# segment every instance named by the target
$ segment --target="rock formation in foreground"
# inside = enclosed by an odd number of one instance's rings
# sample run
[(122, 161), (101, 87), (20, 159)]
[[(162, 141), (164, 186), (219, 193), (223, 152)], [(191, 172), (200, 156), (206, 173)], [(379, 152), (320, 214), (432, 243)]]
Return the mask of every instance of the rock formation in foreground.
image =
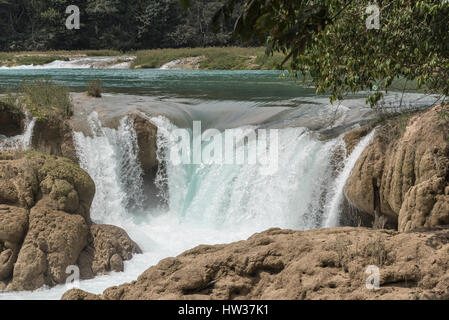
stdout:
[(51, 286), (65, 282), (67, 277), (66, 268), (71, 265), (80, 265), (81, 278), (86, 279), (112, 270), (123, 271), (123, 261), (131, 258), (132, 254), (141, 251), (122, 229), (112, 226), (92, 224), (90, 217), (90, 207), (95, 191), (95, 186), (90, 177), (71, 160), (34, 152), (0, 152), (0, 290), (33, 290), (45, 285)]
[(358, 210), (360, 214), (371, 217), (376, 227), (387, 227), (396, 228), (400, 231), (408, 231), (423, 227), (431, 227), (449, 224), (449, 105), (441, 105), (414, 115), (407, 119), (406, 114), (378, 129), (372, 141), (364, 151), (358, 160), (346, 184), (345, 194), (350, 204)]
[[(226, 245), (206, 246), (199, 246), (182, 254), (175, 258), (167, 258), (145, 271), (137, 280), (130, 283), (106, 289), (102, 295), (93, 295), (77, 289), (70, 290), (64, 294), (63, 299), (215, 299), (449, 299), (449, 275), (448, 271), (449, 251), (449, 229), (440, 228), (429, 231), (402, 233), (384, 230), (345, 227), (310, 231), (297, 231), (274, 229), (254, 235), (247, 240)], [(371, 275), (365, 273), (370, 264), (379, 267), (380, 285), (379, 290), (369, 290), (366, 286), (366, 279)]]

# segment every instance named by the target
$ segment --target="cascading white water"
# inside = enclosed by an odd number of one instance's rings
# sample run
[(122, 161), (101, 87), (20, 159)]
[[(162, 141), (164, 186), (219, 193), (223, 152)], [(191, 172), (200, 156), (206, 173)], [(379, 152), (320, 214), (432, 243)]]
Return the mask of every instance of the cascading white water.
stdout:
[[(96, 184), (97, 190), (91, 212), (92, 217), (96, 222), (116, 224), (123, 227), (136, 238), (141, 240), (139, 245), (153, 251), (154, 235), (172, 237), (170, 223), (176, 228), (182, 227), (186, 237), (191, 236), (190, 228), (200, 228), (215, 236), (210, 238), (199, 236), (199, 243), (213, 243), (222, 234), (224, 241), (236, 240), (271, 227), (291, 228), (303, 230), (337, 225), (344, 184), (351, 170), (373, 133), (364, 138), (342, 165), (338, 163), (344, 152), (344, 143), (341, 137), (327, 141), (320, 141), (314, 132), (301, 128), (291, 128), (279, 129), (279, 169), (274, 175), (260, 175), (260, 165), (231, 165), (227, 164), (201, 165), (186, 164), (176, 165), (169, 159), (170, 151), (179, 142), (171, 135), (177, 127), (164, 117), (148, 118), (158, 129), (158, 161), (165, 163), (164, 170), (158, 172), (155, 183), (167, 204), (166, 208), (154, 207), (142, 209), (143, 197), (142, 171), (138, 159), (138, 148), (136, 134), (128, 118), (123, 118), (117, 130), (103, 127), (95, 112), (88, 118), (93, 134), (92, 138), (79, 132), (74, 133), (75, 140), (81, 165), (92, 177)], [(183, 244), (186, 238), (181, 234), (175, 247), (187, 249)]]
[(321, 141), (315, 133), (303, 128), (287, 128), (279, 130), (279, 170), (271, 175), (261, 175), (260, 165), (194, 165), (190, 164), (176, 165), (169, 159), (170, 151), (178, 141), (171, 136), (177, 127), (164, 117), (148, 118), (158, 129), (158, 161), (165, 163), (164, 169), (158, 172), (155, 183), (160, 190), (160, 196), (165, 198), (166, 207), (135, 208), (128, 203), (142, 203), (142, 172), (137, 158), (138, 150), (136, 134), (128, 118), (123, 118), (118, 129), (104, 128), (98, 118), (97, 114), (93, 112), (88, 121), (93, 133), (91, 137), (79, 132), (74, 133), (77, 150), (81, 165), (91, 176), (95, 182), (97, 190), (91, 212), (93, 221), (117, 225), (125, 229), (147, 254), (128, 262), (131, 266), (136, 260), (147, 262), (141, 265), (147, 267), (161, 258), (179, 253), (198, 244), (224, 243), (242, 239), (271, 227), (290, 228), (304, 230), (322, 227), (328, 217), (326, 202), (335, 187), (333, 182), (340, 171), (338, 161), (344, 151), (343, 138)]
[(374, 130), (362, 139), (356, 146), (350, 155), (350, 156), (345, 159), (344, 168), (335, 180), (333, 184), (334, 185), (328, 199), (326, 206), (327, 217), (324, 223), (323, 227), (333, 227), (338, 225), (339, 213), (340, 215), (344, 194), (344, 189), (346, 182), (350, 175), (358, 159), (366, 147), (370, 142), (374, 136), (375, 130)]
[(87, 136), (80, 132), (74, 132), (74, 139), (80, 161), (80, 166), (88, 172), (96, 184), (96, 192), (91, 210), (93, 219), (97, 221), (113, 223), (129, 217), (129, 209), (142, 209), (143, 194), (142, 196), (143, 183), (141, 167), (137, 157), (138, 149), (136, 133), (128, 117), (122, 119), (117, 130), (103, 127), (95, 112), (88, 117), (88, 123), (93, 133), (93, 137)]
[(10, 137), (7, 137), (0, 135), (0, 149), (7, 150), (28, 150), (30, 147), (36, 120), (35, 118), (29, 119), (31, 118), (27, 117), (25, 125), (24, 134)]
[(343, 150), (343, 142), (341, 138), (325, 142), (318, 140), (315, 134), (303, 128), (286, 128), (279, 131), (279, 169), (274, 175), (260, 175), (260, 165), (216, 165), (173, 165), (169, 158), (170, 150), (177, 142), (170, 135), (175, 127), (164, 117), (150, 119), (158, 128), (159, 161), (166, 163), (165, 175), (158, 177), (156, 184), (161, 185), (166, 184), (168, 191), (166, 195), (170, 213), (183, 221), (205, 225), (218, 230), (242, 230), (249, 234), (271, 227), (292, 228), (304, 230), (321, 227), (324, 219), (324, 196), (330, 191), (328, 181), (332, 181), (337, 166), (334, 162), (335, 155)]
[[(279, 170), (272, 175), (261, 175), (258, 165), (174, 165), (169, 158), (170, 150), (177, 142), (171, 135), (177, 127), (164, 117), (148, 118), (158, 129), (158, 160), (165, 163), (165, 169), (159, 172), (155, 181), (167, 203), (165, 207), (141, 208), (143, 187), (142, 172), (138, 159), (138, 149), (136, 133), (128, 117), (122, 119), (117, 129), (104, 128), (96, 113), (92, 113), (88, 120), (93, 136), (86, 136), (79, 131), (73, 134), (81, 166), (90, 174), (96, 185), (96, 193), (91, 212), (92, 219), (98, 223), (113, 224), (124, 228), (143, 250), (143, 254), (134, 256), (132, 260), (125, 262), (125, 272), (101, 276), (80, 283), (80, 289), (99, 294), (108, 287), (134, 280), (145, 270), (167, 256), (174, 256), (199, 244), (227, 243), (248, 238), (254, 233), (273, 227), (289, 228), (303, 230), (335, 225), (338, 217), (344, 184), (356, 160), (374, 133), (372, 133), (361, 141), (350, 156), (344, 162), (344, 143), (341, 137), (326, 141), (320, 140), (317, 134), (304, 128), (287, 128), (279, 130)], [(61, 285), (50, 289), (42, 289), (33, 293), (5, 294), (1, 298), (44, 298), (57, 299), (68, 289)]]
[[(329, 212), (335, 213), (335, 209), (327, 211), (326, 199), (334, 199), (328, 195), (336, 194), (334, 181), (338, 167), (336, 160), (338, 153), (342, 152), (344, 144), (341, 138), (324, 142), (317, 139), (314, 133), (302, 128), (289, 128), (281, 129), (279, 139), (279, 169), (274, 175), (261, 175), (258, 165), (175, 165), (169, 160), (170, 148), (174, 147), (175, 142), (171, 135), (176, 128), (170, 121), (162, 117), (148, 119), (158, 127), (158, 161), (166, 163), (165, 170), (158, 173), (155, 183), (159, 188), (168, 205), (167, 209), (155, 208), (145, 208), (147, 221), (140, 221), (142, 227), (158, 219), (174, 219), (178, 223), (192, 224), (220, 232), (231, 229), (235, 232), (246, 235), (272, 227), (293, 228), (302, 230), (322, 227), (329, 218)], [(123, 117), (120, 127), (116, 130), (103, 127), (97, 116), (94, 112), (89, 118), (89, 123), (94, 135), (90, 137), (78, 132), (74, 133), (75, 140), (81, 165), (93, 178), (98, 187), (92, 208), (92, 218), (97, 221), (125, 226), (127, 221), (142, 217), (135, 214), (136, 207), (130, 208), (130, 202), (138, 205), (142, 203), (142, 173), (137, 158), (138, 149), (136, 135), (128, 119)]]

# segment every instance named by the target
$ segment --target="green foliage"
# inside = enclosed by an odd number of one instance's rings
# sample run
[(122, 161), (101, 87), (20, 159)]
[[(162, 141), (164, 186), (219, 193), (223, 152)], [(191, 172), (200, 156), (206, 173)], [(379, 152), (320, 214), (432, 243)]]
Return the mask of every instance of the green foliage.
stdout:
[[(205, 48), (188, 48), (166, 49), (140, 50), (130, 53), (138, 58), (132, 62), (131, 68), (158, 68), (171, 61), (182, 58), (203, 56), (206, 58), (200, 62), (200, 69), (237, 70), (272, 70), (277, 68), (284, 58), (281, 53), (277, 53), (271, 56), (266, 56), (264, 47), (209, 47)], [(24, 65), (22, 57), (27, 59), (27, 64), (35, 64), (39, 61), (47, 63), (57, 60), (66, 60), (74, 56), (117, 56), (122, 53), (112, 50), (85, 50), (83, 51), (65, 51), (47, 52), (43, 51), (37, 52), (22, 52), (0, 53), (0, 66), (7, 66)], [(125, 62), (118, 59), (115, 63)]]
[(48, 79), (37, 79), (39, 80), (30, 81), (24, 80), (20, 86), (18, 96), (18, 103), (25, 108), (35, 117), (39, 119), (47, 119), (51, 117), (56, 117), (61, 116), (67, 118), (73, 114), (73, 107), (68, 89), (62, 86), (54, 84), (52, 80)]
[[(267, 46), (267, 53), (282, 52), (290, 62), (289, 68), (293, 76), (304, 79), (308, 76), (316, 87), (318, 93), (330, 93), (332, 102), (348, 94), (363, 91), (367, 92), (367, 102), (374, 106), (391, 86), (394, 80), (400, 78), (416, 81), (418, 87), (434, 93), (449, 95), (449, 6), (449, 1), (430, 0), (424, 1), (381, 1), (380, 30), (368, 29), (365, 24), (368, 17), (366, 10), (369, 3), (363, 0), (320, 0), (314, 1), (244, 0), (243, 11), (237, 21), (235, 34), (244, 40), (250, 40), (254, 37), (264, 40), (268, 33)], [(218, 13), (215, 20), (219, 21), (222, 17), (227, 18), (239, 0), (228, 0)]]
[(56, 56), (23, 56), (25, 57), (21, 57), (17, 58), (15, 65), (42, 65), (50, 63), (57, 60), (67, 61), (68, 60), (66, 57)]
[(87, 55), (86, 56), (94, 57), (99, 56), (118, 56), (122, 53), (121, 52), (113, 50), (89, 50), (82, 53)]
[(87, 88), (87, 94), (92, 97), (99, 98), (102, 96), (102, 92), (103, 84), (101, 80), (99, 79), (95, 79), (97, 80), (92, 80), (88, 81)]
[[(81, 0), (75, 2), (68, 0), (0, 0), (0, 51), (93, 49), (112, 49), (120, 51), (130, 51), (140, 49), (149, 49), (206, 46), (218, 46), (231, 45), (236, 43), (233, 37), (233, 22), (237, 16), (231, 17), (230, 21), (224, 24), (217, 30), (212, 30), (210, 23), (215, 13), (220, 7), (221, 0), (205, 0), (183, 1), (184, 6), (190, 5), (189, 9), (184, 10), (178, 0)], [(68, 5), (76, 4), (80, 10), (81, 25), (79, 30), (68, 30), (64, 24), (68, 16), (65, 11)]]

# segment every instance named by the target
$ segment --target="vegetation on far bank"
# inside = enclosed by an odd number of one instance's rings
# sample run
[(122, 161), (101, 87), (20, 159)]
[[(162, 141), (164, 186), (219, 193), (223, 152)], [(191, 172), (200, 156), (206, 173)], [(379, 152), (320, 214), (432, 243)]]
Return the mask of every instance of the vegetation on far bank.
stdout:
[(51, 54), (38, 54), (36, 53), (32, 54), (16, 53), (18, 54), (6, 53), (0, 53), (0, 66), (11, 67), (21, 65), (42, 65), (50, 63), (56, 60), (61, 60), (65, 61), (69, 59), (67, 57)]
[[(239, 41), (233, 37), (233, 28), (237, 13), (229, 22), (222, 24), (217, 31), (210, 22), (222, 5), (222, 0), (194, 0), (190, 9), (184, 10), (178, 0), (113, 0), (78, 0), (74, 2), (70, 0), (0, 0), (0, 51), (43, 50), (104, 49), (113, 49), (124, 51), (145, 49), (220, 46), (238, 45)], [(71, 30), (66, 28), (66, 19), (70, 16), (65, 12), (69, 5), (75, 5), (79, 8), (80, 20), (80, 28)]]
[(99, 79), (94, 79), (96, 80), (92, 80), (88, 81), (87, 88), (87, 95), (95, 98), (99, 98), (102, 97), (103, 84), (101, 80)]
[(73, 113), (73, 106), (69, 91), (65, 86), (55, 84), (51, 79), (37, 79), (32, 81), (24, 80), (19, 87), (17, 92), (10, 92), (4, 96), (0, 97), (0, 101), (9, 106), (11, 109), (29, 112), (31, 115), (39, 120), (47, 120), (51, 118), (69, 118)]
[(283, 54), (276, 54), (270, 57), (265, 56), (265, 48), (261, 47), (252, 48), (252, 47), (245, 48), (241, 47), (210, 47), (208, 48), (193, 48), (171, 49), (162, 49), (138, 51), (136, 60), (133, 62), (132, 67), (137, 68), (159, 68), (165, 64), (172, 61), (183, 58), (205, 56), (199, 65), (199, 69), (214, 70), (266, 70), (277, 69), (277, 66), (283, 61)]
[(24, 65), (42, 65), (47, 64), (53, 62), (57, 60), (64, 61), (68, 61), (70, 58), (96, 56), (118, 56), (123, 54), (118, 51), (110, 50), (85, 50), (81, 51), (29, 51), (7, 52), (0, 52), (0, 67), (3, 66), (10, 67)]
[(159, 68), (166, 63), (183, 58), (205, 56), (199, 65), (200, 69), (213, 70), (268, 70), (277, 69), (277, 67), (283, 60), (283, 55), (279, 53), (266, 57), (264, 47), (208, 47), (206, 48), (195, 48), (161, 49), (132, 51), (125, 53), (113, 50), (91, 50), (69, 51), (41, 51), (19, 52), (6, 52), (0, 53), (0, 66), (39, 65), (50, 63), (56, 60), (68, 61), (70, 58), (83, 57), (108, 56), (120, 56), (127, 55), (136, 56), (136, 59), (132, 62), (131, 68)]

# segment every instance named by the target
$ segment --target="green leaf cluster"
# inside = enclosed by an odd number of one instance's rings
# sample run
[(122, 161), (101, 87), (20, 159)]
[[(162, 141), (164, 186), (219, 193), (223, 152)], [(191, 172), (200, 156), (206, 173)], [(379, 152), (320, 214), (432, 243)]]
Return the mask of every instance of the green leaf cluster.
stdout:
[[(338, 100), (349, 94), (362, 91), (367, 92), (367, 102), (374, 106), (391, 87), (396, 79), (416, 81), (418, 88), (433, 93), (449, 95), (449, 2), (436, 0), (418, 1), (406, 1), (390, 0), (378, 1), (380, 9), (380, 29), (367, 29), (366, 22), (369, 15), (365, 12), (369, 2), (361, 0), (298, 0), (292, 1), (270, 0), (244, 0), (243, 10), (236, 24), (235, 35), (245, 40), (250, 40), (254, 37), (266, 39), (267, 53), (282, 52), (286, 57), (283, 64), (293, 77), (310, 80), (315, 85), (317, 93), (329, 93), (332, 101)], [(223, 8), (229, 8), (237, 4), (239, 0), (228, 0)]]

